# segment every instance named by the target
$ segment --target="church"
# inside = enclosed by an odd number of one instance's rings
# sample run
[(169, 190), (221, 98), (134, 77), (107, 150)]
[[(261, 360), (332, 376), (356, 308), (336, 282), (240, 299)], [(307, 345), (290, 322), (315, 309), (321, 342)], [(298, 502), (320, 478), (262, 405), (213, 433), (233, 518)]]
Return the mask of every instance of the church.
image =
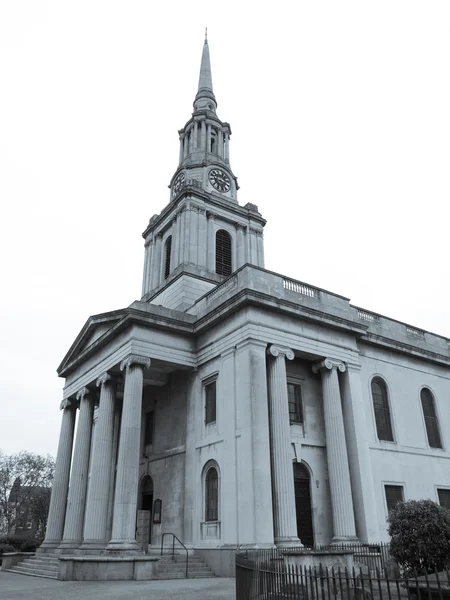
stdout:
[(429, 498), (450, 508), (450, 340), (350, 304), (350, 299), (264, 269), (264, 206), (238, 204), (238, 180), (232, 169), (231, 126), (219, 118), (212, 80), (208, 43), (205, 39), (192, 116), (179, 132), (179, 159), (171, 180), (169, 203), (160, 213), (152, 216), (143, 234), (145, 253), (141, 298), (124, 308), (90, 317), (57, 369), (65, 384), (61, 403), (62, 421), (46, 536), (40, 552), (93, 556), (130, 556), (159, 550), (163, 534), (174, 534), (191, 553), (201, 556), (217, 575), (231, 574), (235, 549), (388, 541), (386, 515), (398, 500)]

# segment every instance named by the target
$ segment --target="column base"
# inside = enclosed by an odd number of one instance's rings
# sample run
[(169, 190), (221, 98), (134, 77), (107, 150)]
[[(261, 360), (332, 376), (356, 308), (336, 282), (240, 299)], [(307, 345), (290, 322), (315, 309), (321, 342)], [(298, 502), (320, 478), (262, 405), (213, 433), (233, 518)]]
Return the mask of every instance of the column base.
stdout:
[(122, 541), (118, 540), (111, 540), (106, 549), (106, 553), (117, 554), (121, 552), (125, 552), (128, 554), (134, 553), (137, 554), (143, 554), (139, 544), (134, 540), (126, 540)]
[(298, 548), (298, 547), (302, 548), (304, 547), (299, 538), (295, 536), (291, 536), (293, 537), (276, 537), (274, 540), (275, 546), (278, 548), (294, 548), (292, 547)]
[(105, 550), (108, 544), (109, 543), (105, 540), (106, 541), (100, 541), (84, 542), (79, 546), (78, 551), (84, 551), (88, 552), (93, 551), (98, 551)]
[(58, 549), (63, 551), (70, 550), (74, 550), (78, 548), (81, 544), (82, 542), (79, 540), (63, 540), (58, 547)]
[(347, 544), (355, 545), (359, 545), (360, 543), (359, 539), (355, 536), (334, 536), (332, 539), (330, 546), (339, 546)]
[(50, 554), (55, 552), (58, 548), (61, 542), (62, 541), (47, 542), (46, 544), (45, 540), (36, 550), (36, 554)]

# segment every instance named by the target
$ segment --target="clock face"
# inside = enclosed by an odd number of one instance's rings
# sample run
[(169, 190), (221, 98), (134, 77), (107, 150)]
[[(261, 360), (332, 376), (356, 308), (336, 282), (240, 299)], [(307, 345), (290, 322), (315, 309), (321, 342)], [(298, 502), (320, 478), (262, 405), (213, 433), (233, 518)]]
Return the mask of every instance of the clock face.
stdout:
[(185, 180), (185, 175), (184, 173), (180, 173), (176, 178), (173, 184), (173, 191), (174, 193), (178, 193), (182, 186)]
[(212, 186), (221, 192), (226, 192), (230, 190), (231, 185), (230, 178), (227, 173), (220, 169), (212, 169), (209, 173), (209, 180)]

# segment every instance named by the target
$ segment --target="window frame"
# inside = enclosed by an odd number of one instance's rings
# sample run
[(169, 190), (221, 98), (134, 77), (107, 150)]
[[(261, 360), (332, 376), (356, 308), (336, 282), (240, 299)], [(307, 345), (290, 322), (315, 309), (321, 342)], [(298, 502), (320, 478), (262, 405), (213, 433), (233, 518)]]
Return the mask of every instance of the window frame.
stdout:
[[(234, 238), (231, 232), (223, 227), (218, 227), (215, 232), (214, 239), (214, 272), (219, 275), (225, 277), (229, 277), (233, 273), (234, 269)], [(230, 244), (229, 250), (230, 252), (230, 257), (229, 266), (230, 272), (223, 272), (224, 261), (222, 256), (222, 269), (220, 273), (218, 270), (218, 251), (217, 237), (220, 232), (224, 233), (228, 236)]]
[[(450, 511), (450, 487), (440, 486), (436, 486), (436, 490), (437, 502), (439, 505), (449, 509)], [(444, 492), (448, 493), (449, 497), (449, 504), (447, 507), (446, 505), (441, 503), (439, 495), (439, 492)]]
[[(385, 378), (378, 374), (374, 374), (370, 379), (369, 384), (370, 395), (375, 427), (376, 438), (379, 442), (390, 443), (396, 443), (396, 440), (394, 426), (393, 412), (390, 400), (389, 388)], [(372, 387), (373, 383), (378, 384), (382, 392), (382, 397), (385, 404), (383, 407), (383, 413), (384, 417), (388, 414), (389, 420), (389, 427), (392, 439), (383, 439), (379, 437), (379, 430), (377, 416), (377, 411), (375, 406), (374, 395)]]
[(164, 281), (168, 279), (171, 271), (171, 265), (172, 243), (172, 235), (169, 235), (166, 239), (164, 245)]
[[(290, 426), (299, 426), (304, 428), (305, 424), (304, 398), (304, 381), (302, 380), (291, 377), (287, 377), (287, 388), (288, 402), (289, 418)], [(294, 386), (300, 390), (300, 397), (299, 401), (300, 409), (300, 414), (301, 420), (299, 421), (291, 419), (291, 406), (289, 390), (290, 385)]]
[[(204, 423), (206, 427), (214, 425), (217, 423), (217, 378), (216, 376), (203, 382), (203, 409)], [(214, 400), (213, 419), (208, 420), (209, 412), (211, 410), (208, 405), (208, 388), (211, 388), (211, 386), (214, 386)]]
[[(220, 505), (220, 499), (221, 481), (220, 470), (217, 462), (213, 460), (209, 460), (205, 465), (203, 471), (202, 491), (203, 501), (202, 520), (206, 523), (215, 523), (220, 522), (220, 514), (221, 510)], [(212, 516), (217, 518), (210, 518), (210, 509), (209, 505), (211, 498), (209, 497), (208, 482), (209, 474), (214, 470), (217, 478), (216, 480), (215, 497), (215, 511)]]
[[(438, 450), (444, 450), (444, 447), (439, 415), (437, 407), (436, 396), (433, 392), (429, 386), (421, 386), (419, 393), (419, 399), (423, 422), (424, 424), (426, 442), (429, 449)], [(425, 413), (423, 405), (422, 395), (424, 391), (428, 392), (432, 401), (432, 406), (434, 414), (433, 420), (434, 418), (435, 433), (437, 434), (440, 445), (436, 446), (431, 445), (430, 440), (429, 432), (427, 424), (428, 422)]]
[(406, 490), (404, 482), (396, 482), (386, 481), (382, 482), (383, 492), (384, 501), (386, 509), (386, 514), (389, 515), (390, 511), (395, 505), (393, 507), (389, 508), (386, 490), (387, 487), (391, 487), (400, 488), (402, 491), (402, 499), (396, 502), (404, 502), (406, 495), (405, 490)]

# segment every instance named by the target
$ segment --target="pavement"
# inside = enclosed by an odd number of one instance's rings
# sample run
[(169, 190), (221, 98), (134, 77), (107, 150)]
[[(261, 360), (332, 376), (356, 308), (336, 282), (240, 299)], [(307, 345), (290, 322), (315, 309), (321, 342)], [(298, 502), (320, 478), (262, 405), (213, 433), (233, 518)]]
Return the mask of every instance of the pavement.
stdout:
[(235, 578), (218, 578), (140, 581), (109, 581), (93, 582), (61, 581), (0, 571), (0, 600), (88, 600), (92, 599), (99, 600), (229, 600), (235, 600)]

